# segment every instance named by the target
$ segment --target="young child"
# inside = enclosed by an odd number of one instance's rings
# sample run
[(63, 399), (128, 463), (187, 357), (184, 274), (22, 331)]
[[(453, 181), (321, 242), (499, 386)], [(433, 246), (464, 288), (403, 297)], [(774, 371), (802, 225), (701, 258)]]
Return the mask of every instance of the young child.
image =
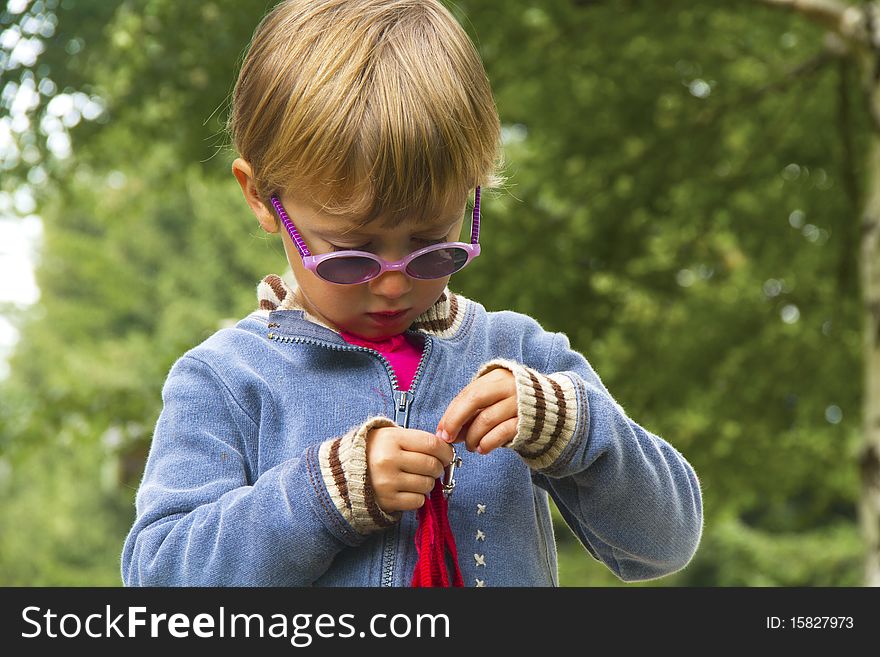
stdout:
[[(289, 0), (276, 6), (257, 28), (235, 87), (230, 127), (238, 157), (231, 168), (263, 230), (281, 234), (295, 284), (270, 274), (258, 285), (259, 309), (186, 353), (172, 367), (163, 390), (163, 407), (137, 497), (137, 517), (122, 550), (122, 576), (126, 585), (341, 586), (557, 586), (556, 550), (548, 494), (588, 552), (625, 581), (658, 578), (685, 567), (698, 547), (702, 529), (702, 496), (694, 470), (675, 448), (628, 417), (586, 360), (561, 333), (546, 332), (535, 320), (515, 312), (492, 312), (446, 288), (450, 277), (493, 244), (480, 242), (480, 191), (498, 184), (499, 121), (486, 76), (475, 48), (451, 14), (436, 0)], [(458, 242), (463, 224), (471, 237)]]

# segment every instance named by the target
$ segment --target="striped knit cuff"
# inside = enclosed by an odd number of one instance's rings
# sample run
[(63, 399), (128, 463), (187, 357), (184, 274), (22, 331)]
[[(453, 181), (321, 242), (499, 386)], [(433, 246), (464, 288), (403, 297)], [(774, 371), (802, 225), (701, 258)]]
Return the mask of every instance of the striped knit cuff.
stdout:
[(514, 375), (517, 393), (518, 418), (516, 435), (507, 446), (515, 450), (533, 470), (545, 470), (554, 464), (573, 437), (578, 415), (576, 390), (571, 379), (562, 373), (545, 375), (511, 360), (497, 359), (483, 364), (476, 377), (498, 368), (505, 368)]
[(390, 419), (382, 417), (374, 417), (342, 437), (326, 441), (319, 447), (319, 459), (322, 476), (333, 503), (341, 514), (358, 533), (364, 535), (389, 527), (400, 519), (401, 513), (387, 514), (377, 504), (374, 492), (367, 475), (366, 460), (366, 438), (370, 430), (377, 428), (396, 426)]

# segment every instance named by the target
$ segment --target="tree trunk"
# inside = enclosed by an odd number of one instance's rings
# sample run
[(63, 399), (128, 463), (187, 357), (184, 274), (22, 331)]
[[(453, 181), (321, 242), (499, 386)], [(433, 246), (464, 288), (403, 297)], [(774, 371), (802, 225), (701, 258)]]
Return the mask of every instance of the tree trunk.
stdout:
[[(880, 586), (880, 129), (874, 121), (867, 163), (866, 197), (862, 224), (861, 263), (861, 277), (864, 314), (863, 353), (864, 359), (863, 444), (860, 459), (861, 481), (860, 520), (866, 545), (865, 582), (866, 586)], [(873, 87), (868, 90), (874, 116), (880, 116), (880, 87), (872, 71), (865, 82)]]

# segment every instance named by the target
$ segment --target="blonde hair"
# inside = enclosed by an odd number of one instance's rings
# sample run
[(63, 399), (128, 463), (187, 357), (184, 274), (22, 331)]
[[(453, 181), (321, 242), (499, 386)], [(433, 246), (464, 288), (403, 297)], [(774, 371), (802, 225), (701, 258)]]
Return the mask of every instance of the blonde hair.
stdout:
[(365, 223), (382, 215), (392, 225), (406, 217), (428, 217), (479, 184), (486, 189), (500, 184), (500, 125), (489, 82), (476, 48), (451, 13), (436, 0), (286, 0), (275, 7), (257, 27), (237, 79), (228, 126), (237, 152), (251, 165), (258, 193), (266, 201), (272, 193), (287, 192), (331, 214), (357, 216)]

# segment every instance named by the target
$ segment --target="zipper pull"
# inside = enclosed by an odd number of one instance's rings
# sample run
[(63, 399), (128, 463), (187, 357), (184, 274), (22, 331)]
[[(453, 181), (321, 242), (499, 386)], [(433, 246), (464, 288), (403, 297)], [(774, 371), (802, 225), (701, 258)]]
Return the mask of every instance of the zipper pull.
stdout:
[(408, 428), (409, 417), (409, 413), (413, 397), (412, 393), (408, 391), (398, 391), (396, 394), (395, 423), (404, 428)]
[(451, 495), (456, 484), (456, 481), (454, 477), (456, 469), (462, 467), (462, 460), (457, 451), (455, 446), (453, 444), (453, 457), (452, 461), (444, 470), (444, 474), (442, 478), (443, 496), (448, 499)]

